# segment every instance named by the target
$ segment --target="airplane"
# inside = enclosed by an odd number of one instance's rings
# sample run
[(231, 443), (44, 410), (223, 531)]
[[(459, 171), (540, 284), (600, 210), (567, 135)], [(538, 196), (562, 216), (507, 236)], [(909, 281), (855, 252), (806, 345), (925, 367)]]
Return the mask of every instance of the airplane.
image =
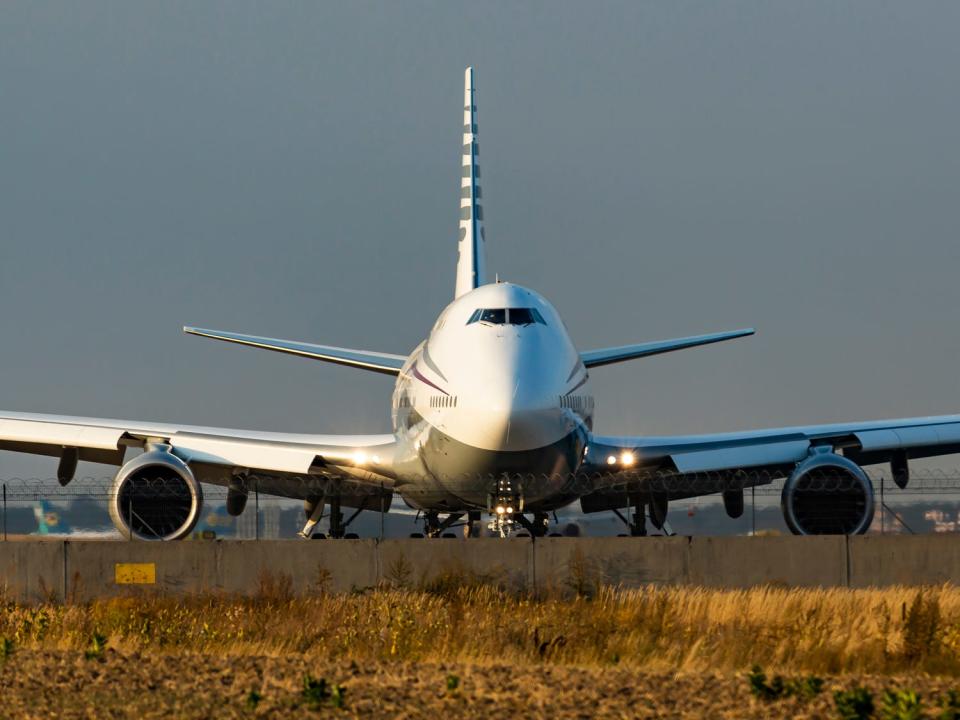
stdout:
[(40, 500), (34, 507), (34, 517), (37, 525), (36, 530), (29, 535), (47, 538), (67, 538), (75, 540), (94, 540), (117, 539), (118, 535), (115, 530), (107, 530), (96, 528), (78, 528), (70, 524), (61, 510), (48, 500)]
[(69, 484), (80, 460), (118, 466), (108, 503), (112, 520), (122, 535), (145, 540), (173, 540), (188, 537), (202, 514), (204, 483), (227, 487), (227, 512), (239, 516), (251, 491), (304, 500), (306, 519), (300, 535), (309, 539), (326, 512), (330, 538), (349, 536), (348, 525), (362, 511), (388, 512), (395, 495), (420, 514), (424, 536), (439, 537), (459, 523), (471, 533), (483, 519), (498, 536), (550, 534), (550, 512), (578, 501), (585, 513), (614, 511), (634, 537), (646, 534), (647, 517), (656, 529), (664, 529), (670, 501), (721, 493), (728, 516), (739, 517), (744, 511), (744, 489), (784, 479), (780, 500), (786, 524), (794, 534), (862, 534), (870, 527), (875, 505), (874, 488), (862, 465), (888, 463), (900, 488), (910, 480), (909, 460), (960, 452), (960, 415), (860, 422), (689, 436), (603, 436), (593, 432), (595, 405), (587, 386), (592, 371), (608, 365), (749, 336), (752, 328), (578, 352), (555, 308), (538, 292), (511, 282), (487, 281), (474, 72), (467, 67), (465, 77), (458, 253), (453, 301), (440, 314), (427, 338), (407, 355), (351, 349), (191, 327), (185, 333), (393, 376), (392, 433), (371, 435), (296, 434), (0, 411), (0, 449), (58, 457), (59, 482)]
[(45, 500), (40, 500), (34, 508), (34, 516), (37, 523), (37, 530), (30, 534), (43, 536), (60, 535), (69, 535), (73, 533), (73, 529), (69, 523), (51, 503)]

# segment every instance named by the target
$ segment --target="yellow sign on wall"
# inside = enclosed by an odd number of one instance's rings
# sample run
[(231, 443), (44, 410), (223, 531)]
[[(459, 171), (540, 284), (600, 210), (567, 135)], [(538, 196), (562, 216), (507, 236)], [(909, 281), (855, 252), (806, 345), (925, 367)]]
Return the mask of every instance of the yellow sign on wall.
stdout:
[(115, 580), (116, 584), (156, 584), (156, 571), (154, 563), (115, 563)]

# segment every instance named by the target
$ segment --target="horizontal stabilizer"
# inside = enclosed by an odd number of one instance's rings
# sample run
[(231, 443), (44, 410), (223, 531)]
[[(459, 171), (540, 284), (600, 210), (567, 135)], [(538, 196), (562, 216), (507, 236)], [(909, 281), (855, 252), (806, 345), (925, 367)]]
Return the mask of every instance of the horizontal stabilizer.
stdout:
[(184, 327), (185, 333), (304, 357), (391, 375), (398, 375), (407, 358), (405, 356), (321, 345), (198, 328)]
[(753, 335), (755, 331), (751, 328), (719, 333), (709, 334), (676, 339), (621, 346), (584, 352), (580, 354), (583, 364), (588, 368), (601, 366), (625, 361), (719, 342), (732, 339)]

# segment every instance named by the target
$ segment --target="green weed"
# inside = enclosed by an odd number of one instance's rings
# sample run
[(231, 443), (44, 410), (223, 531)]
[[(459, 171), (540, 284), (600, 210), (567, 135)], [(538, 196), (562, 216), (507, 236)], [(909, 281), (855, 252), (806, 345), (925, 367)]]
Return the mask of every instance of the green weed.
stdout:
[(89, 646), (85, 652), (85, 656), (87, 660), (97, 659), (101, 659), (107, 646), (107, 638), (99, 633), (95, 631), (92, 635)]
[(885, 720), (921, 720), (924, 716), (922, 704), (920, 697), (914, 690), (886, 690), (884, 694), (881, 707), (881, 717)]
[(779, 675), (774, 676), (768, 684), (766, 675), (759, 666), (754, 666), (747, 677), (751, 692), (754, 696), (766, 701), (774, 701), (789, 697), (797, 697), (803, 700), (810, 700), (821, 692), (823, 687), (823, 679), (814, 676), (786, 679)]
[(875, 708), (872, 694), (866, 688), (857, 687), (850, 690), (838, 690), (834, 692), (834, 701), (838, 716), (842, 720), (867, 720), (872, 717)]

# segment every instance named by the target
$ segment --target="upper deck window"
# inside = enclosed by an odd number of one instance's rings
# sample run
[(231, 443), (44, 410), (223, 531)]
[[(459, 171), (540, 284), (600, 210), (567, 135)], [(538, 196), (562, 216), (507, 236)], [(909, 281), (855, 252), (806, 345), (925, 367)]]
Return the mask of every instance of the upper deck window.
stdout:
[(490, 324), (502, 324), (525, 325), (537, 323), (545, 325), (546, 324), (542, 316), (536, 308), (484, 309), (480, 308), (475, 310), (468, 320), (467, 325), (482, 322)]

